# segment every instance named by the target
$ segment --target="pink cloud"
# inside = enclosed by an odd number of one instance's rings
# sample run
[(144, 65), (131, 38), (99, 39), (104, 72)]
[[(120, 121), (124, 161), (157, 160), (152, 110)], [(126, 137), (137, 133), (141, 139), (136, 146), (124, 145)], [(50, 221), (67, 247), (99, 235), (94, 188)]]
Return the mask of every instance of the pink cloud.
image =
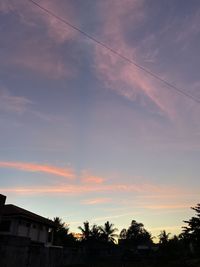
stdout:
[(82, 182), (90, 184), (102, 184), (105, 180), (103, 177), (92, 175), (87, 171), (82, 171)]
[[(53, 52), (48, 46), (46, 50), (45, 51), (45, 47), (37, 46), (37, 48), (31, 45), (27, 45), (26, 50), (20, 51), (16, 54), (9, 60), (8, 59), (7, 64), (13, 64), (19, 67), (31, 70), (36, 72), (42, 75), (52, 79), (56, 79), (70, 77), (74, 75), (73, 69), (67, 66), (66, 66), (58, 54), (54, 53)], [(28, 53), (27, 48), (31, 49), (31, 53)]]
[[(56, 79), (69, 77), (73, 77), (76, 73), (77, 67), (73, 64), (71, 64), (70, 57), (66, 62), (65, 60), (60, 52), (59, 47), (61, 43), (70, 41), (75, 38), (77, 33), (69, 28), (59, 21), (45, 13), (28, 1), (18, 0), (17, 2), (13, 0), (8, 1), (3, 0), (0, 5), (0, 12), (9, 13), (14, 13), (18, 19), (18, 23), (15, 30), (17, 33), (19, 30), (19, 34), (10, 35), (9, 33), (4, 33), (4, 41), (10, 43), (15, 42), (15, 49), (11, 50), (8, 56), (4, 60), (4, 65), (13, 67), (16, 66), (24, 69), (33, 71), (40, 75), (45, 76), (51, 79)], [(56, 1), (48, 1), (44, 0), (39, 3), (54, 11), (57, 15), (67, 18), (69, 17), (73, 22), (76, 17), (73, 14), (72, 8), (69, 4), (60, 0)], [(27, 26), (29, 34), (24, 34), (26, 28)]]
[(72, 59), (68, 58), (68, 61), (65, 61), (63, 57), (57, 48), (53, 45), (51, 41), (45, 40), (38, 40), (33, 37), (28, 40), (24, 40), (23, 42), (19, 41), (16, 45), (15, 50), (11, 51), (8, 58), (7, 56), (4, 60), (4, 65), (12, 68), (15, 67), (27, 70), (32, 71), (43, 77), (46, 77), (50, 79), (59, 79), (73, 77), (77, 74), (77, 66), (71, 64)]
[(108, 203), (112, 200), (109, 198), (96, 198), (94, 199), (90, 199), (84, 200), (83, 199), (82, 204), (87, 205), (94, 205), (99, 204)]
[[(61, 43), (75, 37), (77, 33), (68, 28), (63, 24), (53, 17), (47, 14), (43, 11), (34, 5), (29, 1), (17, 0), (19, 1), (12, 0), (6, 1), (8, 0), (2, 0), (0, 4), (0, 11), (5, 13), (14, 12), (19, 18), (21, 23), (29, 26), (35, 27), (35, 28), (39, 26), (40, 28), (45, 27), (47, 31), (49, 38), (53, 39), (56, 42)], [(54, 13), (59, 16), (73, 21), (77, 18), (74, 13), (72, 6), (69, 2), (58, 0), (56, 1), (43, 0), (41, 1), (35, 1), (39, 4), (47, 9), (51, 10)]]
[[(77, 36), (77, 32), (70, 28), (56, 19), (52, 17), (48, 17), (50, 18), (46, 18), (46, 23), (48, 26), (50, 22), (49, 31), (49, 35), (56, 39), (57, 41), (62, 42), (73, 39)], [(44, 5), (55, 14), (59, 16), (76, 24), (78, 19), (76, 15), (75, 16), (75, 12), (69, 2), (66, 5), (66, 1), (64, 2), (60, 0), (60, 1), (59, 5), (53, 1), (45, 1)]]
[[(0, 168), (10, 168), (19, 170), (23, 171), (32, 172), (40, 172), (58, 176), (69, 178), (74, 178), (74, 172), (70, 169), (61, 168), (49, 165), (36, 164), (32, 163), (18, 162), (7, 162), (1, 161), (0, 164)], [(27, 190), (23, 189), (25, 190), (24, 192)]]
[[(32, 13), (33, 11), (35, 15), (36, 13), (40, 19), (44, 22), (47, 28), (49, 36), (57, 42), (62, 43), (73, 38), (77, 35), (77, 32), (68, 27), (63, 23), (59, 21), (55, 18), (54, 17), (49, 15), (41, 10), (37, 7), (32, 5)], [(75, 23), (76, 20), (77, 22), (77, 17), (74, 12), (72, 5), (71, 6), (69, 2), (59, 0), (55, 1), (43, 0), (37, 3), (41, 5), (41, 6), (49, 10), (56, 15), (62, 18), (70, 21)]]
[[(175, 117), (176, 111), (174, 105), (174, 100), (166, 101), (171, 96), (169, 91), (165, 90), (162, 83), (157, 81), (153, 78), (133, 65), (131, 65), (109, 51), (97, 45), (95, 47), (95, 58), (97, 75), (101, 81), (105, 83), (106, 87), (111, 89), (131, 101), (139, 101), (148, 108), (152, 108), (157, 112), (165, 114), (171, 118)], [(131, 45), (126, 41), (125, 34), (127, 29), (123, 26), (122, 22), (127, 20), (127, 24), (132, 25), (132, 31), (145, 18), (145, 14), (143, 6), (143, 1), (123, 1), (123, 5), (120, 1), (115, 1), (114, 5), (110, 0), (105, 3), (100, 4), (101, 12), (105, 18), (102, 30), (104, 42), (109, 45), (120, 53), (131, 59), (134, 58), (140, 64), (140, 53), (136, 45), (134, 47), (134, 41)], [(140, 96), (146, 96), (154, 105), (154, 107), (148, 104), (144, 97), (142, 101)]]
[(169, 190), (173, 192), (179, 192), (179, 189), (167, 187), (165, 186), (159, 186), (151, 184), (141, 184), (137, 183), (139, 184), (118, 184), (96, 185), (76, 185), (72, 184), (66, 185), (60, 185), (52, 187), (46, 187), (42, 186), (38, 187), (30, 187), (32, 188), (27, 187), (7, 188), (1, 188), (1, 191), (4, 192), (20, 193), (27, 194), (69, 194), (76, 195), (76, 194), (80, 195), (90, 193), (113, 192), (111, 193), (128, 192), (134, 192), (139, 194), (140, 193), (153, 193), (157, 194), (159, 193), (163, 193)]
[(1, 1), (0, 4), (0, 12), (7, 13), (8, 13), (14, 10), (13, 3), (10, 1)]
[(82, 180), (86, 183), (92, 183), (99, 184), (103, 183), (105, 179), (101, 177), (95, 176), (88, 176), (90, 177), (86, 177)]

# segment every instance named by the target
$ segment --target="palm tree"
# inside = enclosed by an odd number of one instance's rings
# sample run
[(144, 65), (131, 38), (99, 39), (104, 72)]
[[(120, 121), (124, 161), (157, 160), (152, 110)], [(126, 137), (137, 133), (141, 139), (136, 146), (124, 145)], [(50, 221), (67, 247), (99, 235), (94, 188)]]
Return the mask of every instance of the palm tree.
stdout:
[(95, 224), (94, 224), (91, 229), (90, 231), (91, 237), (93, 240), (97, 240), (96, 241), (101, 239), (101, 232), (99, 227)]
[(164, 230), (162, 231), (161, 232), (159, 236), (158, 235), (159, 239), (159, 243), (164, 245), (168, 243), (169, 239), (169, 237), (170, 233), (166, 233), (166, 231)]
[(84, 240), (88, 240), (90, 236), (91, 232), (90, 231), (89, 222), (87, 221), (83, 223), (84, 226), (83, 227), (79, 226), (78, 229), (81, 230), (82, 234), (83, 234), (83, 238)]
[(110, 223), (109, 222), (108, 220), (104, 225), (103, 228), (101, 225), (100, 230), (102, 232), (102, 236), (104, 240), (104, 241), (114, 243), (116, 240), (115, 239), (118, 235), (114, 233), (119, 230), (116, 228), (114, 228), (114, 224)]

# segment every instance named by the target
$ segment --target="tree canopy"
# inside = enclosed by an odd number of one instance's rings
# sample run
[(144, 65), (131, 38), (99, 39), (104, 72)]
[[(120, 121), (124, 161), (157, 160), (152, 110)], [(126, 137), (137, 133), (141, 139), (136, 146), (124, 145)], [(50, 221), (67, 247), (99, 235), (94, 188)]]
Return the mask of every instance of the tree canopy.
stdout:
[(82, 232), (83, 238), (84, 240), (88, 240), (90, 236), (91, 232), (90, 231), (90, 226), (88, 221), (86, 221), (83, 223), (83, 227), (79, 226), (78, 229)]
[(126, 229), (122, 229), (122, 230), (120, 233), (120, 238), (126, 240), (131, 241), (131, 243), (135, 245), (135, 246), (147, 244), (152, 243), (152, 238), (150, 233), (145, 229), (143, 224), (141, 223), (139, 223), (134, 220), (132, 220), (131, 224), (127, 230)]
[(190, 208), (196, 212), (196, 216), (193, 216), (190, 220), (186, 221), (183, 221), (188, 225), (184, 227), (183, 226), (183, 230), (182, 237), (186, 239), (191, 241), (193, 243), (200, 248), (200, 203), (194, 207)]
[(54, 239), (54, 245), (65, 246), (65, 245), (74, 244), (76, 240), (75, 240), (74, 236), (70, 233), (69, 234), (69, 229), (68, 225), (67, 225), (63, 222), (61, 218), (57, 217), (56, 216), (53, 220), (55, 224)]
[(159, 237), (159, 243), (165, 245), (167, 242), (168, 244), (169, 238), (170, 233), (166, 233), (166, 231), (164, 230), (162, 231), (161, 232), (158, 237)]
[(100, 229), (102, 236), (103, 241), (114, 243), (115, 241), (115, 237), (116, 239), (118, 235), (114, 233), (119, 230), (113, 226), (115, 225), (113, 224), (108, 221), (103, 225), (105, 226), (101, 226)]

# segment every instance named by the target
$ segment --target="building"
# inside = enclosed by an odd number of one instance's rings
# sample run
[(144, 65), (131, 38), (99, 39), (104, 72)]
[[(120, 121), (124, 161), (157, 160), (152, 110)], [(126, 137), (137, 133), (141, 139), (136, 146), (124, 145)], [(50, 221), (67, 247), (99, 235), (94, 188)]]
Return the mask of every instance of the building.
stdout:
[(50, 220), (29, 211), (14, 205), (9, 204), (5, 204), (6, 197), (0, 194), (0, 234), (7, 235), (22, 237), (26, 237), (31, 239), (31, 241), (45, 244), (46, 245), (51, 245), (53, 241), (53, 230), (55, 226), (53, 221)]

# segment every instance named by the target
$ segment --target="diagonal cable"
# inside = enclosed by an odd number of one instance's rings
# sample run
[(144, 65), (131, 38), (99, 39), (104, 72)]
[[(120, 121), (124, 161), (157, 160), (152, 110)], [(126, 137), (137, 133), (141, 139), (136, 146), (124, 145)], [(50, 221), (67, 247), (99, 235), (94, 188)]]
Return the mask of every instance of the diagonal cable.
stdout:
[(95, 37), (89, 34), (80, 28), (74, 25), (65, 19), (57, 15), (48, 9), (42, 6), (33, 0), (27, 0), (42, 10), (47, 14), (54, 17), (55, 18), (74, 30), (80, 33), (97, 44), (113, 54), (114, 54), (130, 64), (133, 65), (144, 72), (161, 82), (166, 85), (168, 89), (172, 89), (176, 91), (178, 93), (200, 104), (200, 99), (185, 91), (159, 76), (159, 75), (153, 72), (139, 64), (135, 61), (122, 54), (116, 50), (106, 44)]

